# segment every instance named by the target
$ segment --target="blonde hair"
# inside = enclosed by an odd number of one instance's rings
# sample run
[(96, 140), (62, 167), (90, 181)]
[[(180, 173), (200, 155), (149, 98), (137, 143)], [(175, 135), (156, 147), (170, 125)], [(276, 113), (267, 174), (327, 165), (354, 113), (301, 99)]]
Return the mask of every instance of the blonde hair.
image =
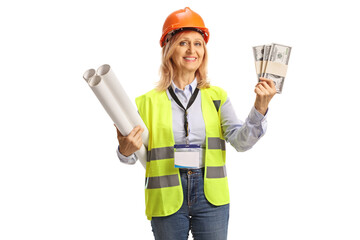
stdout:
[[(158, 91), (164, 91), (170, 86), (173, 79), (176, 73), (176, 67), (172, 59), (172, 56), (175, 50), (175, 48), (179, 43), (181, 39), (180, 38), (185, 32), (180, 32), (171, 38), (169, 42), (162, 48), (162, 63), (160, 67), (160, 79), (155, 86)], [(196, 71), (195, 74), (198, 83), (197, 87), (201, 89), (210, 87), (210, 83), (208, 81), (207, 76), (207, 72), (208, 56), (205, 42), (204, 40), (202, 45), (204, 48), (204, 54), (201, 65), (199, 67)]]

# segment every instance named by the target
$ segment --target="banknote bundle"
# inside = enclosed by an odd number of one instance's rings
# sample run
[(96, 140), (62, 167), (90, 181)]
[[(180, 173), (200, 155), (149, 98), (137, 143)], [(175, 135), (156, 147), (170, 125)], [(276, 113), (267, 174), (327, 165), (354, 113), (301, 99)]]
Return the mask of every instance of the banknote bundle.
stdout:
[(253, 47), (253, 52), (254, 54), (256, 71), (258, 78), (262, 77), (270, 79), (274, 81), (277, 93), (281, 93), (283, 87), (288, 65), (291, 49), (291, 47), (273, 43), (274, 44), (268, 45), (262, 45)]

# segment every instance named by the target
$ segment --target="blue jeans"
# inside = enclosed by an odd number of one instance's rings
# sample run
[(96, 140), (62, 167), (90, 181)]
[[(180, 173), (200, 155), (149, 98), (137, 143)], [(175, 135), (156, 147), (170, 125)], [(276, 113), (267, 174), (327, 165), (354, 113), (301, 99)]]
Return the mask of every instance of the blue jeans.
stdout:
[(208, 202), (204, 194), (204, 168), (201, 169), (180, 169), (181, 178), (184, 198), (183, 204), (179, 211), (169, 216), (161, 217), (153, 217), (151, 221), (152, 229), (156, 240), (187, 240), (190, 229), (195, 240), (227, 240), (227, 234), (229, 214), (229, 204), (220, 206), (215, 206)]

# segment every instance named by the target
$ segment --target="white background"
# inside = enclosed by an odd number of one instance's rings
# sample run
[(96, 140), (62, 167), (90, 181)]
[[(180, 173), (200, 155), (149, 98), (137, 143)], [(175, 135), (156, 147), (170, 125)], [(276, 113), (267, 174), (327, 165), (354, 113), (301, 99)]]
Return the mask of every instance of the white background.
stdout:
[(153, 239), (150, 223), (145, 217), (144, 194), (144, 171), (140, 163), (130, 166), (119, 163), (115, 151), (117, 144), (115, 127), (82, 77), (83, 71), (109, 63), (132, 99), (152, 89), (159, 77), (160, 51), (159, 41), (164, 20), (173, 11), (189, 6), (201, 15), (210, 31), (209, 52), (209, 74), (212, 84), (223, 87), (228, 93), (240, 119), (245, 119), (255, 99), (254, 88), (256, 80), (252, 46), (275, 42), (293, 47), (283, 94), (274, 96), (268, 115), (268, 131), (253, 149), (245, 153), (238, 153), (227, 144), (227, 161), (231, 200), (229, 240), (244, 239), (248, 240), (273, 239), (279, 240), (300, 239), (360, 239), (360, 219), (359, 106), (359, 44), (358, 25), (360, 18), (356, 1), (279, 1), (144, 1), (13, 1), (0, 2), (0, 24), (1, 28), (0, 61), (1, 74), (0, 97), (0, 239)]

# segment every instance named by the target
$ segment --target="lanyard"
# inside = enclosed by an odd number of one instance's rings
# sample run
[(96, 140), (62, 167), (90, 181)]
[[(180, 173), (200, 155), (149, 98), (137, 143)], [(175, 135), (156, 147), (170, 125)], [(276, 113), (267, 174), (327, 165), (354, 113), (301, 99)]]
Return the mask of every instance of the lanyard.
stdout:
[(185, 110), (184, 106), (181, 103), (176, 95), (173, 90), (171, 86), (170, 85), (168, 89), (170, 94), (175, 101), (179, 106), (180, 107), (184, 110), (184, 123), (185, 135), (187, 138), (189, 134), (188, 127), (187, 115), (188, 115), (187, 111), (193, 103), (195, 100), (198, 94), (199, 90), (200, 89), (196, 88), (190, 99), (186, 108)]

